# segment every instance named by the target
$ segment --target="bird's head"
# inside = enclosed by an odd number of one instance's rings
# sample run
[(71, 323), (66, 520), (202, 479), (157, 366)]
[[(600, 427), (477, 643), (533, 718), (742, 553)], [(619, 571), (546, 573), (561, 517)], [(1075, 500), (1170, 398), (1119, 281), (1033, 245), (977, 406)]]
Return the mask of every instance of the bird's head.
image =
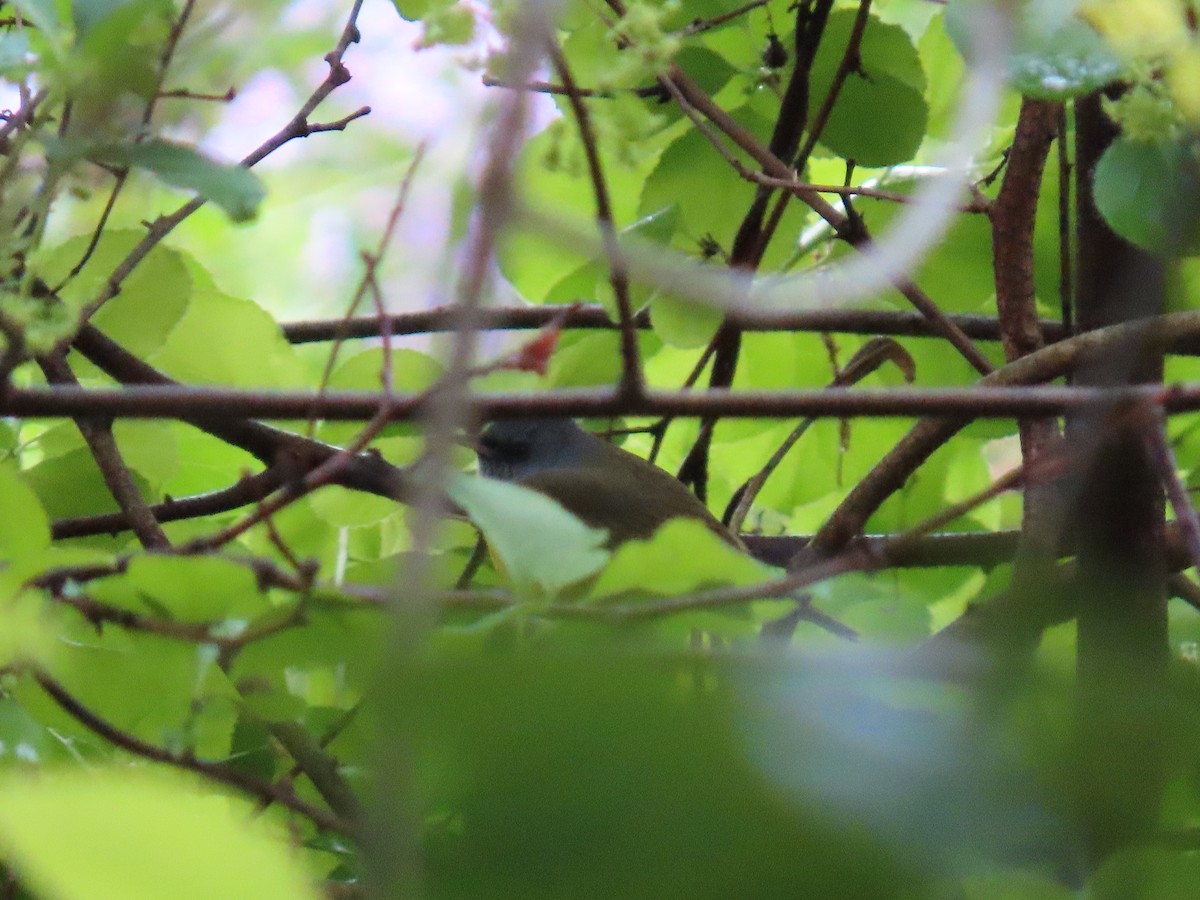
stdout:
[(569, 418), (504, 420), (489, 423), (480, 434), (477, 448), (481, 473), (488, 477), (511, 481), (521, 481), (533, 475), (550, 470), (569, 468), (586, 464), (594, 450), (595, 437), (585, 431)]

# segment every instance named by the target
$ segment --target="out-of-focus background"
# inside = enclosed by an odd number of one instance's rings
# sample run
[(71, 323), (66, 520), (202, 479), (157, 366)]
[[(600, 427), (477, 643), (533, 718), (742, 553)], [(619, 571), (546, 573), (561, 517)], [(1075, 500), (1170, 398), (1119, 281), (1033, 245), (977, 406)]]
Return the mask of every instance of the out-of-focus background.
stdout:
[[(222, 291), (256, 301), (281, 320), (334, 315), (343, 310), (360, 270), (359, 251), (374, 247), (418, 144), (427, 147), (394, 243), (380, 271), (391, 311), (418, 309), (445, 302), (452, 283), (452, 200), (477, 168), (482, 108), (500, 92), (482, 86), (482, 63), (491, 39), (484, 12), (479, 12), (476, 41), (462, 47), (421, 47), (423, 26), (404, 20), (389, 0), (367, 0), (358, 19), (362, 39), (345, 56), (353, 80), (337, 89), (310, 119), (327, 123), (368, 105), (372, 113), (351, 123), (345, 132), (320, 133), (282, 147), (255, 168), (269, 191), (258, 220), (232, 228), (220, 209), (204, 208), (175, 231), (169, 243), (204, 259)], [(351, 4), (341, 0), (268, 0), (260, 3), (200, 1), (164, 87), (220, 96), (231, 87), (237, 95), (231, 102), (163, 99), (155, 119), (168, 134), (195, 143), (218, 158), (238, 161), (286, 123), (327, 73), (323, 56), (335, 43)], [(51, 243), (88, 231), (107, 195), (112, 181), (101, 174), (78, 190), (79, 198), (62, 206), (51, 225)], [(137, 178), (113, 214), (113, 227), (137, 227), (147, 207), (136, 198), (152, 197), (152, 208), (168, 213), (189, 195)], [(544, 120), (554, 107), (540, 97), (538, 117)], [(257, 33), (257, 41), (237, 37)]]

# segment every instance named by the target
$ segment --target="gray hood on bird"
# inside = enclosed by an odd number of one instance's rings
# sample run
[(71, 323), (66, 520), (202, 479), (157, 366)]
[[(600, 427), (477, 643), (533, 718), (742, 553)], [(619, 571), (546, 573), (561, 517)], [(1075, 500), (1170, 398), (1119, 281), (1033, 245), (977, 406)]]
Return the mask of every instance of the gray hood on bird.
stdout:
[(567, 418), (509, 420), (490, 423), (482, 432), (479, 439), (478, 453), (481, 473), (488, 477), (509, 481), (522, 481), (536, 474), (558, 469), (573, 468), (585, 465), (595, 458), (600, 439), (582, 429), (574, 420)]

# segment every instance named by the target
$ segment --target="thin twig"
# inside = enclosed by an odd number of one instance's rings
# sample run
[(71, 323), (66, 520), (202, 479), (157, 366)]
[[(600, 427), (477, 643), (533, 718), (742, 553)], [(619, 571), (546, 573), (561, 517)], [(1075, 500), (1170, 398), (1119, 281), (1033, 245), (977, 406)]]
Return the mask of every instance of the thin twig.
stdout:
[[(807, 417), (800, 422), (778, 447), (761, 469), (736, 492), (737, 502), (726, 523), (733, 534), (739, 534), (752, 505), (768, 478), (776, 470), (793, 446), (816, 420), (812, 417)], [(830, 384), (830, 388), (851, 386), (875, 371), (886, 361), (897, 361), (899, 353), (908, 356), (898, 345), (886, 338), (878, 338), (865, 345), (835, 377)], [(909, 357), (905, 373), (908, 381), (912, 381), (911, 367), (912, 361)], [(883, 342), (888, 342), (887, 352), (880, 352)]]
[[(170, 547), (170, 542), (147, 505), (121, 453), (113, 434), (111, 421), (85, 416), (75, 417), (75, 424), (83, 437), (109, 491), (144, 548), (162, 550)], [(62, 356), (57, 355), (39, 359), (39, 364), (49, 383), (56, 385), (80, 386), (71, 368)]]
[[(315, 131), (334, 130), (336, 124), (312, 126), (308, 120), (313, 111), (337, 88), (350, 80), (350, 74), (341, 60), (351, 44), (359, 39), (357, 20), (363, 0), (353, 0), (345, 25), (334, 48), (324, 56), (330, 71), (288, 123), (274, 135), (242, 159), (241, 164), (249, 169), (290, 141), (308, 136)], [(119, 292), (124, 281), (161, 241), (181, 223), (204, 205), (207, 199), (197, 196), (171, 213), (159, 217), (149, 225), (147, 233), (114, 269), (97, 295), (85, 304), (79, 312), (79, 322), (86, 323), (95, 312)], [(365, 109), (356, 112), (341, 122), (341, 128), (348, 120), (367, 114)]]
[(708, 19), (698, 19), (676, 32), (680, 37), (687, 37), (702, 33), (734, 20), (757, 8), (767, 6), (768, 0), (753, 0), (728, 12)]
[(1140, 430), (1148, 453), (1158, 472), (1159, 478), (1169, 499), (1193, 565), (1200, 573), (1200, 516), (1191, 500), (1189, 492), (1179, 475), (1179, 469), (1174, 452), (1166, 436), (1166, 420), (1161, 407), (1155, 404), (1144, 404), (1140, 411), (1146, 421)]
[[(337, 320), (332, 335), (333, 345), (326, 358), (317, 387), (318, 394), (323, 393), (327, 387), (341, 348), (347, 337), (346, 326), (354, 317), (365, 295), (367, 288), (393, 239), (401, 215), (407, 204), (412, 185), (427, 148), (423, 141), (418, 145), (401, 181), (397, 196), (391, 208), (375, 250), (372, 254), (363, 253), (364, 270), (341, 319)], [(374, 335), (385, 340), (394, 333), (391, 316), (381, 317), (378, 311), (365, 319), (371, 323)], [(308, 418), (308, 436), (314, 434), (317, 418), (315, 414)]]
[(89, 709), (46, 672), (36, 670), (31, 673), (40, 686), (61, 709), (86, 728), (123, 750), (139, 757), (196, 773), (212, 780), (238, 789), (250, 795), (276, 803), (308, 819), (322, 829), (350, 836), (354, 831), (353, 824), (334, 814), (312, 805), (298, 797), (291, 789), (258, 780), (242, 770), (223, 763), (198, 759), (189, 755), (174, 753), (146, 742), (118, 728)]
[[(159, 58), (154, 87), (143, 108), (140, 131), (132, 138), (136, 144), (142, 142), (147, 135), (167, 73), (183, 32), (193, 12), (195, 0), (187, 0), (173, 23)], [(129, 175), (129, 168), (122, 168), (115, 172), (115, 181), (83, 253), (66, 277), (53, 289), (56, 293), (77, 276), (94, 254)]]
[[(280, 486), (286, 475), (279, 468), (273, 467), (253, 475), (245, 476), (229, 487), (190, 497), (166, 500), (148, 507), (152, 516), (160, 523), (202, 517), (230, 511), (258, 502)], [(101, 534), (114, 534), (131, 527), (130, 521), (124, 512), (67, 518), (51, 522), (51, 533), (54, 540)]]
[(557, 43), (557, 39), (551, 38), (547, 49), (551, 62), (567, 90), (567, 96), (576, 120), (588, 167), (596, 209), (596, 217), (608, 262), (609, 278), (617, 306), (620, 329), (622, 369), (618, 388), (624, 395), (637, 396), (644, 388), (644, 383), (626, 267), (618, 251), (613, 213), (596, 139), (586, 105), (582, 101), (569, 66)]
[[(837, 99), (847, 78), (854, 72), (860, 72), (862, 63), (860, 53), (861, 44), (869, 18), (871, 0), (860, 0), (855, 19), (843, 54), (821, 105), (808, 127), (806, 139), (791, 161), (796, 171), (803, 171), (812, 152), (824, 131)], [(794, 192), (781, 194), (773, 209), (769, 220), (763, 229), (758, 241), (760, 253), (765, 250), (767, 243), (775, 233)]]

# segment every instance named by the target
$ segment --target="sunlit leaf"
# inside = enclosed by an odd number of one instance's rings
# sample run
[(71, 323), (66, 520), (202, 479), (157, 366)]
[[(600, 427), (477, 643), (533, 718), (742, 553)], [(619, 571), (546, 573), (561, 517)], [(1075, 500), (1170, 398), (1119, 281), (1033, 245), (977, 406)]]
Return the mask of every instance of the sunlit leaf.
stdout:
[(591, 588), (591, 595), (598, 598), (630, 592), (653, 594), (674, 594), (685, 593), (707, 585), (747, 585), (777, 577), (780, 573), (730, 546), (701, 522), (682, 518), (668, 521), (647, 541), (626, 541), (614, 552), (612, 560)]
[(47, 547), (50, 542), (50, 532), (48, 520), (36, 493), (18, 475), (11, 467), (0, 465), (0, 508), (4, 511), (0, 518), (0, 560), (18, 559)]
[(76, 900), (105, 900), (134, 897), (208, 898), (212, 897), (301, 900), (319, 897), (311, 878), (288, 848), (286, 837), (251, 819), (248, 806), (198, 790), (195, 783), (179, 775), (115, 768), (97, 771), (69, 770), (37, 777), (9, 775), (0, 780), (0, 845), (23, 880), (44, 895)]
[(608, 537), (605, 532), (586, 526), (553, 500), (520, 486), (491, 479), (460, 476), (450, 481), (449, 490), (451, 498), (462, 507), (484, 535), (491, 550), (499, 560), (519, 592), (552, 595), (596, 572), (609, 558), (603, 547)]
[[(861, 47), (861, 72), (852, 72), (845, 81), (831, 114), (820, 137), (822, 144), (839, 155), (865, 166), (882, 166), (902, 162), (914, 156), (924, 134), (928, 112), (924, 97), (925, 79), (917, 52), (907, 34), (900, 27), (885, 24), (872, 16), (863, 35)], [(841, 9), (830, 16), (813, 69), (814, 96), (825, 96), (852, 34), (855, 12)]]

